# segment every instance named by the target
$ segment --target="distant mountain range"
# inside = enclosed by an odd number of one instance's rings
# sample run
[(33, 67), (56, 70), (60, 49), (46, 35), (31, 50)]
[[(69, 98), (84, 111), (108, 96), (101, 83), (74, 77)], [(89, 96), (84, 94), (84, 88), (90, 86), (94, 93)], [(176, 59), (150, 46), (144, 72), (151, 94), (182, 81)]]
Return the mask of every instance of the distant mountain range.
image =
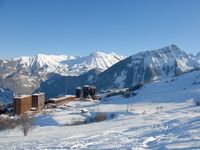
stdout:
[[(182, 74), (196, 70), (199, 70), (200, 64), (199, 57), (192, 56), (179, 49), (176, 45), (172, 45), (156, 50), (154, 50), (141, 52), (133, 55), (113, 65), (109, 68), (103, 72), (93, 73), (91, 71), (78, 77), (64, 77), (52, 76), (47, 80), (41, 83), (40, 87), (36, 91), (46, 92), (47, 97), (52, 97), (61, 95), (66, 93), (71, 94), (75, 94), (75, 86), (81, 86), (85, 84), (91, 84), (97, 87), (98, 91), (107, 89), (120, 88), (128, 87), (133, 86), (138, 83), (146, 83), (155, 81), (159, 80), (168, 79), (178, 76)], [(52, 94), (53, 89), (58, 90)]]
[(41, 54), (31, 57), (24, 57), (7, 60), (0, 60), (0, 82), (1, 94), (6, 90), (3, 89), (10, 89), (16, 94), (30, 94), (33, 92), (45, 92), (47, 98), (59, 96), (67, 94), (75, 94), (75, 90), (76, 86), (82, 86), (86, 84), (95, 85), (98, 91), (117, 88), (131, 87), (139, 83), (145, 83), (162, 80), (171, 79), (182, 74), (200, 69), (200, 53), (195, 56), (186, 53), (180, 49), (175, 45), (171, 45), (163, 48), (154, 50), (141, 52), (126, 58), (126, 57), (113, 53), (107, 54), (100, 52), (96, 52), (84, 57), (79, 57), (63, 55), (47, 55)]
[(199, 69), (200, 67), (199, 59), (196, 58), (198, 57), (193, 57), (181, 50), (175, 45), (172, 45), (156, 50), (142, 52), (138, 53), (127, 58), (114, 65), (99, 75), (97, 79), (93, 81), (95, 85), (101, 89), (114, 88), (128, 87), (134, 85), (138, 83), (146, 83), (158, 80), (166, 79), (180, 75), (184, 73)]
[(108, 53), (98, 52), (99, 51), (90, 54), (90, 55), (83, 57), (78, 56), (58, 55), (51, 55), (37, 54), (36, 56), (15, 58), (10, 60), (0, 60), (0, 69), (1, 77), (3, 78), (8, 76), (15, 72), (23, 73), (26, 74), (30, 75), (43, 76), (53, 72), (56, 73), (68, 76), (71, 75), (76, 75), (76, 76), (95, 68), (99, 70), (103, 71), (109, 68), (109, 67), (125, 58), (124, 56), (113, 53), (107, 54)]
[(41, 80), (45, 80), (48, 78), (48, 74), (55, 73), (65, 76), (78, 76), (92, 69), (95, 69), (102, 72), (110, 67), (114, 64), (124, 59), (126, 57), (112, 53), (109, 54), (101, 52), (94, 52), (87, 56), (83, 57), (79, 56), (57, 55), (50, 55), (38, 54), (35, 56), (27, 57), (14, 58), (10, 60), (0, 60), (0, 88), (4, 89), (7, 88), (11, 89), (16, 94), (31, 94), (39, 85)]

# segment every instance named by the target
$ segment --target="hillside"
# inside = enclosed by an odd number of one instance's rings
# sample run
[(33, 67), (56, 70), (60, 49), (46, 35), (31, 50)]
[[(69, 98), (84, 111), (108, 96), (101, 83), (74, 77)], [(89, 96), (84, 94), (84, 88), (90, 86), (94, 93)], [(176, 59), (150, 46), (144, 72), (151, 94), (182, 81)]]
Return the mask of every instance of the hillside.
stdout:
[(69, 77), (62, 76), (58, 74), (49, 74), (48, 79), (40, 83), (40, 87), (34, 91), (35, 93), (40, 92), (44, 92), (46, 96), (47, 100), (49, 98), (56, 97), (64, 95), (66, 95), (66, 93), (74, 94), (75, 96), (75, 90), (77, 86), (86, 84), (90, 84), (93, 79), (97, 77), (100, 72), (99, 70), (93, 69), (79, 76), (67, 76)]
[[(101, 101), (83, 102), (76, 101), (68, 103), (72, 108), (69, 110), (63, 110), (62, 107), (52, 110), (46, 111), (47, 115), (39, 115), (36, 120), (35, 125), (30, 131), (29, 135), (25, 139), (20, 127), (15, 129), (0, 132), (1, 139), (0, 143), (3, 149), (76, 149), (158, 149), (199, 149), (200, 145), (199, 136), (200, 138), (200, 111), (195, 102), (199, 101), (200, 93), (200, 70), (175, 77), (171, 80), (156, 82), (147, 84), (142, 88), (140, 90), (136, 91), (137, 95), (128, 98), (124, 98), (120, 96), (106, 98)], [(113, 117), (101, 122), (96, 122), (80, 125), (67, 125), (70, 121), (83, 120), (88, 117), (97, 112), (108, 114), (106, 115), (112, 114)], [(80, 110), (84, 108), (90, 111), (83, 115)]]
[(36, 54), (38, 55), (28, 57), (26, 56), (18, 58), (14, 58), (10, 60), (0, 60), (0, 67), (1, 65), (0, 71), (4, 78), (7, 75), (9, 75), (14, 72), (23, 73), (30, 75), (41, 76), (45, 76), (49, 73), (56, 73), (67, 76), (72, 75), (79, 75), (92, 69), (98, 69), (101, 71), (103, 71), (119, 61), (125, 58), (124, 56), (118, 55), (114, 53), (106, 54), (108, 53), (99, 52), (95, 52), (83, 57), (79, 56), (58, 55), (54, 55)]
[[(74, 94), (76, 86), (83, 86), (84, 84), (88, 84), (95, 85), (98, 91), (103, 91), (103, 90), (120, 88), (129, 87), (133, 86), (138, 83), (148, 83), (156, 81), (167, 80), (185, 73), (194, 71), (195, 70), (199, 70), (200, 63), (197, 57), (193, 57), (181, 50), (175, 45), (171, 45), (169, 46), (155, 50), (141, 52), (133, 55), (115, 64), (103, 72), (95, 75), (89, 80), (89, 74), (83, 78), (79, 77), (73, 77), (51, 78), (41, 83), (40, 88), (36, 91), (41, 91), (46, 93), (48, 95), (53, 93), (47, 91), (58, 84), (56, 83), (63, 83), (59, 86), (57, 86), (58, 91), (63, 94), (63, 93)], [(56, 94), (51, 96), (58, 96), (58, 93), (52, 92)], [(75, 82), (78, 80), (80, 82)]]
[(64, 55), (53, 55), (37, 54), (36, 56), (26, 57), (15, 58), (8, 60), (0, 60), (0, 88), (6, 89), (7, 88), (11, 89), (15, 94), (31, 94), (34, 90), (38, 88), (41, 81), (48, 79), (49, 74), (58, 74), (64, 76), (78, 76), (87, 72), (92, 69), (95, 69), (101, 72), (112, 66), (112, 65), (125, 58), (124, 56), (118, 55), (114, 53), (107, 54), (102, 52), (96, 52), (84, 57), (78, 56), (79, 57)]
[(172, 45), (156, 50), (154, 50), (141, 52), (131, 56), (117, 63), (105, 71), (106, 72), (101, 73), (95, 81), (93, 81), (96, 86), (100, 89), (117, 88), (127, 87), (132, 86), (138, 83), (147, 83), (152, 82), (157, 80), (161, 80), (177, 76), (194, 70), (198, 70), (200, 65), (199, 61), (194, 57), (192, 57), (183, 51), (179, 49), (176, 45)]
[(92, 53), (88, 56), (82, 57), (78, 57), (80, 58), (64, 61), (63, 60), (62, 64), (66, 64), (68, 67), (68, 71), (72, 73), (72, 74), (76, 74), (80, 75), (80, 74), (88, 71), (92, 69), (96, 69), (102, 72), (103, 71), (104, 71), (110, 67), (114, 64), (126, 58), (127, 57), (121, 56), (123, 55), (118, 55), (114, 53), (111, 53), (109, 54), (97, 51)]

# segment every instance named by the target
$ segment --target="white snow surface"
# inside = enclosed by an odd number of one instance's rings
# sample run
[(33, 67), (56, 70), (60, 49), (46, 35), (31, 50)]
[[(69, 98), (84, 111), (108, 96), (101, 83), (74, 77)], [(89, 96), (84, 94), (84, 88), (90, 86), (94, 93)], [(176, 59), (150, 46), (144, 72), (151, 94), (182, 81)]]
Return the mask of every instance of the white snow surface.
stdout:
[[(139, 63), (138, 60), (140, 60), (144, 58), (144, 68), (147, 68), (147, 66), (161, 72), (159, 77), (155, 77), (154, 81), (155, 80), (160, 78), (161, 79), (167, 78), (165, 77), (168, 76), (174, 76), (174, 70), (176, 64), (180, 71), (185, 72), (189, 71), (195, 68), (199, 68), (200, 65), (196, 58), (191, 56), (187, 54), (176, 46), (177, 45), (171, 45), (163, 48), (150, 51), (143, 52), (137, 53), (139, 54), (132, 55), (132, 61), (129, 65), (128, 63), (128, 67), (130, 67)], [(167, 64), (169, 68), (168, 69), (169, 72), (168, 72), (162, 68)]]
[[(200, 71), (196, 71), (169, 80), (151, 83), (147, 84), (138, 91), (136, 96), (132, 96), (128, 98), (124, 98), (120, 96), (116, 96), (97, 101), (86, 102), (74, 101), (67, 104), (71, 105), (71, 109), (58, 109), (50, 110), (46, 116), (39, 115), (36, 120), (35, 125), (29, 132), (27, 137), (24, 138), (20, 127), (11, 130), (1, 131), (0, 134), (0, 149), (85, 149), (112, 149), (137, 150), (150, 149), (200, 149), (200, 106), (196, 106), (194, 102), (199, 101), (200, 93), (200, 84), (198, 81), (200, 75)], [(80, 122), (89, 116), (91, 116), (96, 112), (102, 112), (106, 114), (114, 114), (114, 117), (101, 122), (96, 122), (80, 125), (66, 126), (70, 121), (78, 119)], [(81, 109), (86, 109), (90, 111), (85, 114), (81, 114)]]
[(113, 65), (114, 64), (124, 59), (125, 57), (121, 55), (118, 55), (114, 53), (113, 52), (109, 54), (97, 51), (93, 53), (92, 52), (89, 56), (81, 57), (80, 57), (76, 59), (70, 60), (63, 62), (63, 64), (67, 64), (69, 69), (69, 70), (75, 74), (79, 73), (83, 73), (92, 69), (100, 69), (98, 70), (103, 71), (107, 69)]
[(169, 78), (176, 76), (195, 70), (199, 70), (200, 68), (200, 60), (199, 62), (195, 56), (189, 55), (180, 49), (175, 45), (171, 44), (173, 45), (170, 45), (160, 49), (156, 49), (149, 51), (140, 52), (131, 56), (124, 60), (117, 68), (115, 64), (112, 68), (113, 70), (114, 82), (115, 86), (120, 88), (124, 85), (134, 85), (138, 83), (139, 82), (145, 82), (143, 83), (166, 79)]
[(115, 83), (116, 84), (118, 84), (120, 88), (123, 88), (124, 86), (124, 80), (126, 79), (126, 75), (127, 73), (124, 69), (121, 73), (121, 75), (116, 78)]
[(98, 51), (93, 53), (88, 56), (83, 57), (77, 56), (79, 57), (74, 56), (62, 55), (52, 55), (38, 54), (35, 56), (29, 57), (25, 56), (20, 58), (16, 58), (15, 60), (18, 60), (20, 65), (26, 70), (28, 70), (30, 74), (35, 73), (40, 75), (44, 75), (52, 72), (57, 73), (64, 75), (79, 75), (83, 73), (92, 69), (98, 69), (101, 71), (103, 71), (107, 69), (112, 66), (112, 65), (125, 58), (124, 56), (118, 55), (114, 53), (106, 54), (108, 53), (98, 52)]

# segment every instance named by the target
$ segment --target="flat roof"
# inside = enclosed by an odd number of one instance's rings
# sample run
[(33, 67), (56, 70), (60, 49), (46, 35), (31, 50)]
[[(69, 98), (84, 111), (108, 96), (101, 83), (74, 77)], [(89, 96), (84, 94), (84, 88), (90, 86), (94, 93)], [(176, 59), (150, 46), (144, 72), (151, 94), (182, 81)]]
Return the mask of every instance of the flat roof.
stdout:
[(31, 97), (31, 95), (21, 95), (13, 97), (16, 99), (20, 99), (24, 98)]
[(75, 97), (75, 95), (64, 95), (66, 96), (55, 98), (51, 98), (48, 100), (54, 101), (58, 101), (66, 98)]
[(34, 96), (44, 95), (44, 93), (36, 93), (34, 94), (31, 95)]
[(82, 87), (91, 87), (89, 85), (85, 85)]

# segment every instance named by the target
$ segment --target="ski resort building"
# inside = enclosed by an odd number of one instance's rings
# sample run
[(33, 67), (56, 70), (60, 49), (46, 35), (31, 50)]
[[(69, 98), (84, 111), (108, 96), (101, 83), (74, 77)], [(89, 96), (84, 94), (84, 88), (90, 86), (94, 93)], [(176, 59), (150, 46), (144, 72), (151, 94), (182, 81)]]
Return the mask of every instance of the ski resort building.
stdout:
[(38, 111), (42, 111), (40, 110), (44, 109), (45, 98), (45, 94), (43, 93), (36, 93), (38, 94), (33, 94), (32, 97), (32, 107), (36, 108)]
[(90, 86), (89, 93), (92, 98), (94, 98), (94, 97), (96, 94), (96, 87), (94, 86)]
[(81, 98), (82, 97), (81, 92), (82, 94), (81, 89), (81, 87), (77, 87), (76, 90), (76, 98)]
[(32, 96), (30, 95), (23, 95), (15, 97), (13, 99), (13, 108), (14, 114), (20, 115), (21, 114), (26, 112), (30, 110), (32, 106)]
[(75, 100), (76, 97), (73, 95), (65, 95), (65, 96), (57, 98), (53, 98), (49, 99), (49, 101), (48, 102), (53, 104), (60, 105), (70, 101)]
[(89, 93), (90, 87), (89, 85), (84, 85), (83, 90), (83, 96), (84, 98), (88, 98), (89, 97)]
[(34, 110), (41, 111), (44, 107), (45, 98), (45, 94), (43, 93), (39, 93), (37, 94), (29, 95), (25, 95), (17, 96), (13, 98), (13, 110), (14, 114), (20, 115), (21, 114), (31, 110), (32, 108), (36, 108), (32, 110)]
[(94, 86), (84, 85), (83, 88), (83, 97), (86, 98), (90, 98), (94, 99), (94, 98), (96, 94), (96, 87)]

